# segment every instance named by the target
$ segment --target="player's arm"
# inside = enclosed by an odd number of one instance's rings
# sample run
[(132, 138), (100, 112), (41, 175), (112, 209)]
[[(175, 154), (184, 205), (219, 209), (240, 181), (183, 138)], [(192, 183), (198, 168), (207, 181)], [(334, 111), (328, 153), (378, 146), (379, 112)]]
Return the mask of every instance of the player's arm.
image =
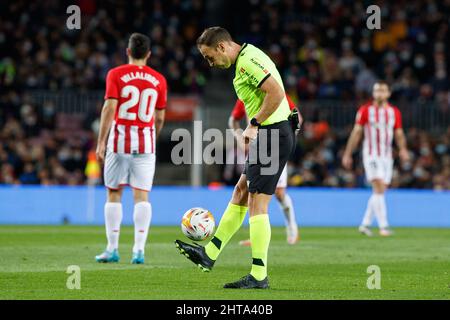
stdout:
[(401, 161), (406, 162), (410, 161), (409, 153), (407, 147), (406, 138), (404, 132), (402, 128), (398, 128), (394, 130), (394, 135), (396, 143), (399, 149), (399, 154)]
[(233, 134), (236, 135), (237, 130), (241, 129), (240, 125), (240, 121), (236, 119), (233, 115), (230, 115), (229, 119), (228, 120), (228, 125), (229, 129), (233, 130)]
[(247, 149), (243, 139), (242, 132), (243, 132), (240, 126), (240, 121), (244, 118), (246, 117), (245, 105), (244, 104), (241, 100), (237, 99), (237, 100), (229, 118), (228, 123), (229, 128), (232, 129), (233, 134), (236, 139), (238, 147), (246, 153)]
[(343, 166), (347, 169), (350, 169), (353, 161), (352, 158), (353, 151), (355, 150), (361, 139), (363, 134), (363, 126), (359, 124), (355, 124), (347, 143), (343, 156), (342, 161)]
[(235, 138), (237, 142), (237, 146), (243, 150), (246, 151), (246, 146), (244, 143), (243, 138), (243, 134), (242, 136), (243, 131), (240, 125), (240, 120), (236, 118), (233, 114), (231, 114), (228, 120), (228, 126), (232, 131), (233, 135)]
[(156, 138), (158, 138), (163, 127), (165, 119), (165, 109), (156, 109), (155, 112), (155, 122), (156, 134)]
[(402, 125), (402, 118), (399, 109), (395, 108), (394, 109), (395, 118), (394, 131), (394, 136), (397, 146), (399, 149), (399, 154), (401, 161), (406, 162), (408, 162), (410, 157), (409, 158), (409, 153), (407, 149), (406, 137), (405, 136)]
[(242, 137), (242, 130), (240, 125), (240, 121), (237, 119), (232, 115), (231, 114), (228, 120), (228, 126), (230, 130), (231, 128), (234, 137), (239, 141)]
[(106, 142), (109, 131), (117, 108), (118, 100), (114, 99), (106, 99), (101, 112), (99, 133), (98, 137), (96, 153), (97, 159), (100, 163), (103, 163), (105, 155), (106, 147)]
[(161, 76), (159, 80), (160, 80), (159, 92), (158, 99), (156, 104), (155, 113), (155, 120), (156, 138), (158, 138), (163, 127), (165, 119), (165, 110), (167, 103), (168, 93), (167, 82), (164, 76)]
[(242, 130), (240, 125), (240, 121), (246, 116), (245, 107), (244, 103), (241, 100), (237, 99), (234, 107), (232, 111), (228, 120), (228, 126), (232, 131), (234, 136), (239, 139), (242, 135)]
[(297, 135), (297, 133), (301, 130), (300, 129), (303, 123), (303, 117), (299, 109), (292, 100), (288, 94), (286, 94), (286, 96), (290, 110), (291, 110), (291, 112), (295, 109), (297, 110), (298, 124), (298, 130), (295, 131)]

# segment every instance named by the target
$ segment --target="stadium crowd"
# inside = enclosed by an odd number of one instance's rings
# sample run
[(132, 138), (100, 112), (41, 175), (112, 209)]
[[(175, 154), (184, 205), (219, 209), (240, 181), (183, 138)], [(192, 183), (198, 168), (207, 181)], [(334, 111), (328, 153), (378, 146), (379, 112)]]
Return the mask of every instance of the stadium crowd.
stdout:
[(12, 91), (8, 94), (0, 95), (0, 184), (35, 184), (52, 185), (57, 184), (78, 185), (86, 183), (85, 169), (88, 152), (93, 148), (94, 138), (94, 132), (87, 130), (72, 131), (71, 127), (63, 128), (59, 123), (55, 105), (47, 104), (37, 107), (29, 96), (16, 94)]
[[(234, 32), (244, 42), (250, 42), (266, 50), (283, 71), (285, 85), (291, 95), (301, 100), (312, 99), (345, 99), (350, 100), (370, 94), (373, 82), (380, 77), (393, 85), (393, 99), (422, 100), (440, 99), (449, 102), (449, 71), (450, 53), (449, 49), (450, 37), (448, 18), (450, 14), (450, 1), (446, 0), (441, 1), (435, 0), (423, 1), (417, 0), (381, 1), (310, 0), (298, 1), (291, 0), (271, 1), (254, 0), (250, 1), (231, 2), (230, 15)], [(366, 13), (367, 6), (377, 4), (381, 9), (381, 30), (369, 30), (366, 23), (370, 14)]]
[[(78, 185), (87, 183), (85, 171), (89, 151), (93, 149), (95, 142), (95, 134), (89, 130), (69, 131), (60, 124), (54, 105), (48, 104), (37, 108), (28, 96), (9, 94), (0, 97), (0, 184), (59, 184)], [(299, 137), (297, 149), (289, 164), (289, 185), (302, 186), (360, 187), (366, 186), (360, 161), (355, 161), (355, 169), (351, 171), (344, 170), (339, 163), (351, 127), (339, 130), (331, 128), (325, 121), (312, 122), (307, 120)], [(450, 189), (450, 128), (445, 132), (437, 136), (416, 128), (410, 128), (406, 131), (412, 159), (411, 163), (396, 166), (392, 187)], [(354, 160), (358, 160), (357, 154)]]
[[(352, 99), (369, 93), (376, 78), (382, 78), (393, 84), (394, 99), (449, 99), (449, 52), (450, 34), (447, 18), (450, 14), (450, 0), (438, 1), (403, 0), (394, 2), (380, 1), (382, 30), (369, 30), (366, 25), (368, 4), (363, 1), (329, 0), (314, 1), (274, 0), (250, 0), (235, 2), (227, 2), (223, 14), (231, 32), (240, 42), (250, 42), (265, 49), (283, 72), (286, 85), (292, 96), (302, 99)], [(71, 1), (45, 1), (33, 2), (21, 1), (0, 3), (0, 83), (2, 87), (63, 89), (70, 88), (103, 89), (107, 70), (126, 61), (125, 52), (127, 34), (135, 31), (149, 34), (152, 40), (152, 55), (150, 64), (167, 76), (171, 92), (180, 93), (201, 93), (206, 80), (208, 69), (195, 47), (195, 39), (205, 25), (205, 0), (135, 1), (131, 7), (126, 1), (76, 0), (82, 11), (82, 29), (70, 31), (64, 27), (68, 15), (64, 12)]]
[[(65, 29), (67, 15), (65, 9), (74, 1), (44, 1), (32, 2), (20, 0), (14, 2), (0, 2), (0, 184), (83, 184), (87, 181), (85, 169), (89, 151), (93, 149), (95, 138), (89, 124), (69, 139), (63, 128), (58, 127), (58, 108), (49, 102), (39, 106), (25, 93), (32, 89), (61, 90), (103, 90), (107, 69), (126, 62), (125, 51), (127, 34), (136, 31), (146, 33), (152, 38), (152, 55), (150, 64), (166, 75), (171, 93), (202, 95), (209, 69), (195, 48), (195, 39), (205, 25), (205, 0), (135, 1), (132, 6), (125, 1), (106, 1), (84, 0), (75, 1), (82, 10), (82, 30)], [(423, 101), (437, 101), (450, 118), (450, 97), (448, 73), (450, 61), (448, 19), (450, 15), (450, 0), (380, 2), (382, 17), (382, 30), (370, 30), (366, 28), (367, 6), (364, 2), (339, 0), (304, 1), (282, 0), (228, 1), (224, 11), (226, 25), (239, 42), (250, 42), (265, 49), (279, 66), (288, 92), (296, 100), (337, 99), (342, 101), (366, 99), (376, 78), (386, 79), (392, 86), (394, 100)], [(363, 172), (360, 165), (352, 171), (345, 171), (340, 165), (340, 158), (349, 130), (332, 128), (323, 123), (313, 123), (308, 119), (289, 168), (291, 185), (322, 186), (364, 186)], [(450, 189), (450, 129), (437, 136), (420, 129), (409, 128), (406, 135), (414, 160), (394, 172), (393, 187)]]
[[(149, 63), (165, 75), (170, 85), (171, 92), (180, 93), (200, 93), (205, 82), (205, 74), (208, 69), (195, 48), (195, 39), (204, 26), (201, 19), (204, 15), (204, 1), (197, 0), (183, 1), (133, 1), (133, 6), (127, 1), (102, 1), (90, 0), (68, 1), (0, 1), (0, 86), (24, 89), (48, 89), (55, 90), (74, 89), (104, 89), (106, 74), (111, 67), (126, 63), (127, 36), (133, 32), (141, 32), (149, 35), (152, 42), (152, 55)], [(66, 21), (70, 15), (66, 13), (66, 8), (75, 3), (81, 8), (81, 29), (70, 30), (66, 28)]]
[[(370, 186), (365, 179), (360, 153), (355, 153), (354, 170), (345, 170), (341, 165), (341, 161), (346, 142), (350, 133), (351, 127), (338, 131), (330, 129), (325, 123), (306, 123), (303, 132), (299, 137), (298, 147), (288, 167), (290, 179), (288, 184), (296, 186), (358, 187)], [(410, 127), (406, 132), (409, 150), (412, 158), (411, 162), (403, 164), (399, 163), (397, 157), (392, 182), (392, 188), (414, 188), (421, 189), (428, 188), (438, 190), (450, 190), (450, 126), (445, 134), (434, 136), (425, 131)]]

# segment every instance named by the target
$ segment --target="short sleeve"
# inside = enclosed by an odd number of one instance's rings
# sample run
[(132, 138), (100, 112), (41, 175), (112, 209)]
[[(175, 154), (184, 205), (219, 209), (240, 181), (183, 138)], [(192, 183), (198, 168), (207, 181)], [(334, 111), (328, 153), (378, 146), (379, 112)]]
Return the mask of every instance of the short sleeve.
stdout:
[(244, 80), (248, 83), (258, 88), (261, 87), (265, 80), (270, 77), (271, 74), (264, 64), (256, 57), (250, 57), (244, 56), (246, 57), (241, 57), (242, 61), (240, 66), (239, 73)]
[(366, 107), (361, 107), (358, 111), (356, 117), (356, 119), (355, 123), (359, 125), (363, 125), (367, 124), (368, 120), (368, 116), (367, 109)]
[(106, 100), (109, 99), (119, 99), (119, 93), (118, 84), (115, 75), (112, 70), (110, 70), (107, 75), (106, 80), (106, 87), (104, 99)]
[(234, 119), (239, 120), (243, 119), (244, 118), (246, 114), (245, 110), (245, 106), (243, 102), (240, 100), (238, 98), (231, 114)]
[(158, 109), (164, 109), (166, 108), (167, 100), (167, 84), (166, 80), (164, 76), (161, 76), (160, 81), (158, 99), (155, 108)]
[(401, 114), (398, 108), (394, 108), (395, 120), (394, 129), (397, 129), (402, 128), (402, 119)]

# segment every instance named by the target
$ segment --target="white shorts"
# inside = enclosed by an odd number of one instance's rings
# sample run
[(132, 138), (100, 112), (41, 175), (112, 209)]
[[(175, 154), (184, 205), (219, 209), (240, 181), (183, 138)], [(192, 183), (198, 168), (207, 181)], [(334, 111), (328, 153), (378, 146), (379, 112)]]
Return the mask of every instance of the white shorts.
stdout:
[(276, 188), (286, 188), (287, 186), (287, 177), (288, 179), (287, 170), (287, 165), (286, 165), (283, 170), (277, 184)]
[(375, 179), (379, 179), (383, 181), (387, 186), (391, 183), (393, 171), (393, 159), (385, 158), (372, 158), (366, 157), (362, 159), (365, 171), (367, 181), (371, 182), (371, 181)]
[(150, 191), (152, 187), (155, 169), (155, 154), (126, 154), (110, 152), (107, 152), (105, 160), (104, 175), (105, 187), (115, 190), (127, 185), (135, 189)]

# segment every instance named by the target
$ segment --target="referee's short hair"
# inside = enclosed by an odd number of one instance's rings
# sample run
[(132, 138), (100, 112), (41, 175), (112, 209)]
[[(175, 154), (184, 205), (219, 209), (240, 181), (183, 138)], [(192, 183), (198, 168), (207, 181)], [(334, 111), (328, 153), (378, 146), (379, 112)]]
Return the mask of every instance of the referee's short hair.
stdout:
[(215, 26), (217, 27), (210, 27), (204, 30), (203, 32), (197, 40), (197, 46), (204, 45), (210, 47), (216, 47), (219, 42), (224, 41), (228, 42), (233, 40), (229, 32), (225, 29), (221, 27)]

